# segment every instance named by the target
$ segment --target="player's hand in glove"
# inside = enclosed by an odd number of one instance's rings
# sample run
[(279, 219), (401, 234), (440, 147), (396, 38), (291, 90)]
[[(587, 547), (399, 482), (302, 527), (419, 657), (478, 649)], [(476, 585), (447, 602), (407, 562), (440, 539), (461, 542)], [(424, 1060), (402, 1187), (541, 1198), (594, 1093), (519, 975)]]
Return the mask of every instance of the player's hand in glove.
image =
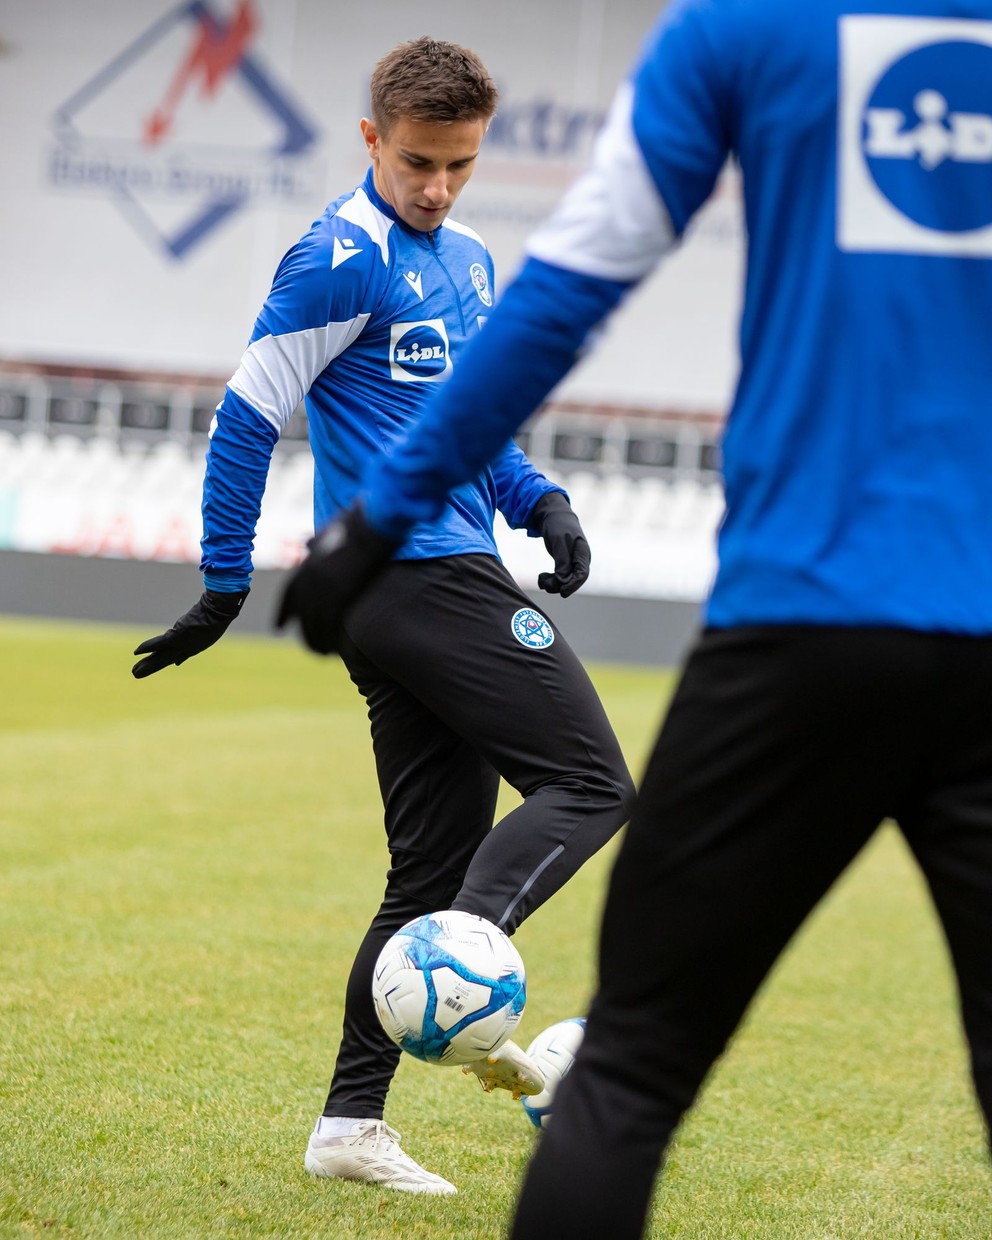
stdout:
[(293, 618), (299, 619), (305, 644), (317, 654), (331, 654), (338, 649), (339, 631), (345, 612), (372, 580), (387, 564), (400, 543), (379, 534), (370, 526), (361, 507), (357, 503), (340, 514), (309, 542), (309, 554), (292, 573), (284, 588), (276, 620), (276, 627), (281, 629)]
[(177, 665), (215, 644), (239, 613), (249, 591), (245, 590), (238, 593), (223, 593), (205, 590), (196, 604), (173, 624), (167, 632), (142, 642), (133, 653), (146, 656), (133, 666), (132, 673), (135, 678), (144, 678), (171, 665)]
[(528, 520), (528, 527), (543, 538), (545, 545), (555, 564), (555, 572), (539, 574), (537, 583), (540, 589), (566, 598), (580, 588), (589, 577), (591, 553), (581, 526), (566, 497), (560, 491), (546, 493), (535, 505)]

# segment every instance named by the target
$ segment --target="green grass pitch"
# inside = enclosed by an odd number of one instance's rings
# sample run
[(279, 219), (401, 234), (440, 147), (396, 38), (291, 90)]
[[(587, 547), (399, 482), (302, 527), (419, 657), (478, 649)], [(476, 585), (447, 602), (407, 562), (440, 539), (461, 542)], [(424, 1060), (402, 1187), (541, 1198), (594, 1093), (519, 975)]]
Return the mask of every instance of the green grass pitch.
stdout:
[[(307, 1136), (323, 1101), (340, 1027), (342, 980), (382, 888), (385, 854), (364, 711), (339, 662), (307, 656), (295, 643), (232, 636), (198, 659), (138, 684), (129, 675), (133, 645), (148, 634), (121, 627), (3, 619), (0, 623), (0, 1237), (321, 1237), (330, 1240), (438, 1237), (453, 1240), (501, 1237), (535, 1134), (508, 1095), (488, 1096), (458, 1072), (403, 1061), (387, 1111), (410, 1153), (460, 1186), (454, 1198), (425, 1199), (306, 1177), (301, 1164)], [(971, 1092), (944, 946), (917, 875), (895, 831), (885, 828), (810, 922), (774, 974), (680, 1135), (654, 1207), (650, 1236), (686, 1240), (987, 1240), (992, 1230), (992, 1188), (981, 1123)], [(516, 940), (528, 965), (530, 997), (520, 1039), (583, 1009), (592, 983), (596, 923), (610, 849), (521, 929)], [(592, 671), (635, 772), (639, 772), (673, 679), (662, 671), (596, 667)]]

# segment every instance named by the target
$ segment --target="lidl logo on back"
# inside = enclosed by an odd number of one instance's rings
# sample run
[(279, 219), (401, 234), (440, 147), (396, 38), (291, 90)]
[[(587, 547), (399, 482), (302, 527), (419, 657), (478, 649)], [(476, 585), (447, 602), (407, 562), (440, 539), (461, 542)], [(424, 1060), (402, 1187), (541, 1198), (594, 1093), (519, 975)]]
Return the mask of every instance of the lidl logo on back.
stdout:
[(60, 108), (53, 119), (57, 140), (49, 161), (50, 181), (61, 189), (102, 194), (112, 199), (138, 232), (172, 259), (182, 260), (228, 218), (249, 204), (311, 197), (317, 182), (312, 160), (317, 131), (284, 86), (265, 65), (257, 49), (262, 27), (252, 0), (239, 0), (231, 12), (220, 12), (216, 1), (192, 0), (173, 8), (100, 70)]
[(992, 163), (992, 116), (978, 113), (951, 112), (947, 99), (937, 90), (923, 90), (913, 97), (916, 125), (899, 107), (870, 107), (866, 113), (867, 132), (864, 148), (869, 159), (918, 160), (922, 167), (932, 171), (946, 160), (963, 163)]
[(840, 45), (841, 63), (838, 178), (838, 245), (845, 250), (955, 255), (992, 256), (992, 21), (866, 16), (842, 17)]
[(425, 321), (392, 323), (391, 328), (390, 355), (390, 371), (392, 379), (403, 382), (439, 382), (446, 378), (451, 368), (448, 338), (443, 318)]

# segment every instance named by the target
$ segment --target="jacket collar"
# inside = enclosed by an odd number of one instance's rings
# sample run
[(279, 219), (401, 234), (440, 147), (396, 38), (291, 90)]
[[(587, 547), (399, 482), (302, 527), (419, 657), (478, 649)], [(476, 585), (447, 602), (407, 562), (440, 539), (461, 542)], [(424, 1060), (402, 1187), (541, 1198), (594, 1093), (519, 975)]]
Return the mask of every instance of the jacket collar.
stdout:
[(406, 234), (426, 248), (431, 248), (432, 240), (435, 248), (440, 245), (443, 223), (430, 233), (413, 228), (402, 220), (392, 206), (384, 200), (375, 188), (374, 179), (374, 167), (370, 165), (361, 187), (371, 203), (384, 215), (395, 223)]

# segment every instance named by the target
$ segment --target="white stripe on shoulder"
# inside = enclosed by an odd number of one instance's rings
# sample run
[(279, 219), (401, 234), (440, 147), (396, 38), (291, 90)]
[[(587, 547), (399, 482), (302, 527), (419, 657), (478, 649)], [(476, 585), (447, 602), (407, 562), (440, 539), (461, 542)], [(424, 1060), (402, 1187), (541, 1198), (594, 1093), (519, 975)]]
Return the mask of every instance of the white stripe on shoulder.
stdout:
[(374, 243), (379, 246), (383, 262), (388, 264), (388, 233), (394, 222), (375, 207), (363, 190), (359, 188), (336, 212), (337, 216), (363, 229)]
[(628, 81), (620, 86), (595, 144), (591, 166), (570, 188), (556, 209), (529, 239), (526, 248), (529, 255), (569, 270), (619, 281), (635, 281), (645, 276), (676, 243), (675, 232), (668, 212), (647, 167), (632, 128), (633, 85)]
[(485, 250), (487, 250), (486, 244), (479, 234), (469, 227), (447, 217), (442, 223), (442, 228), (448, 228), (457, 233), (465, 236), (475, 241)]
[(268, 335), (253, 342), (244, 353), (239, 366), (227, 386), (254, 408), (280, 433), (317, 377), (333, 359), (345, 350), (362, 331), (370, 316), (363, 313), (352, 320), (277, 336)]

